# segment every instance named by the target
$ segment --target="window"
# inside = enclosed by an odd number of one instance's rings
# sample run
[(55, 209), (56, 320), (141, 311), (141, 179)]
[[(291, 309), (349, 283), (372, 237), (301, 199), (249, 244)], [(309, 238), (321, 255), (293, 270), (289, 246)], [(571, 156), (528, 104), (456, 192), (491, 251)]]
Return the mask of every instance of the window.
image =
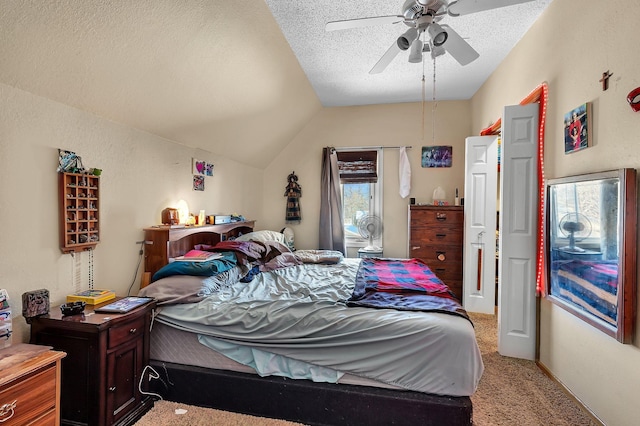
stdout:
[[(345, 231), (345, 242), (347, 247), (364, 247), (369, 242), (361, 236), (358, 230), (358, 221), (368, 215), (375, 215), (382, 218), (382, 149), (373, 150), (369, 149), (363, 150), (350, 149), (348, 150), (337, 150), (338, 162), (342, 192), (343, 216)], [(382, 247), (382, 236), (373, 243)]]

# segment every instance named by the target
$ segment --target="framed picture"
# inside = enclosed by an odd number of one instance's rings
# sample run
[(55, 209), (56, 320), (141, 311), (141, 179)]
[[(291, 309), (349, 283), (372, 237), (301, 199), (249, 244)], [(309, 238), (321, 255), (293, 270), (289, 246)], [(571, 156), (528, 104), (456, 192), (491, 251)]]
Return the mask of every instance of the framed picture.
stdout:
[(452, 146), (428, 146), (426, 147), (422, 147), (421, 166), (424, 168), (431, 167), (429, 168), (438, 167), (452, 167)]
[(565, 114), (564, 119), (564, 130), (565, 154), (575, 152), (586, 148), (592, 145), (592, 134), (591, 103), (585, 103)]
[(194, 175), (193, 178), (193, 190), (198, 191), (204, 191), (205, 187), (205, 177), (201, 175)]
[(636, 169), (630, 168), (548, 180), (547, 188), (546, 218), (547, 294), (550, 301), (622, 343), (630, 343), (635, 333), (636, 274), (636, 224), (637, 220)]
[(214, 165), (205, 161), (200, 160), (193, 158), (193, 168), (192, 173), (195, 175), (209, 176), (213, 176), (214, 172)]

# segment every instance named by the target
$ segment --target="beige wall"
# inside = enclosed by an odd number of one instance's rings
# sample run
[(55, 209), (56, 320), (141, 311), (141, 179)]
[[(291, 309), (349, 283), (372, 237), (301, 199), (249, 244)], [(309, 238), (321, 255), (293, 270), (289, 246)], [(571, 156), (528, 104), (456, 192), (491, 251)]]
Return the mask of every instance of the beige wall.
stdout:
[(427, 103), (425, 109), (425, 140), (422, 133), (422, 104), (416, 103), (334, 108), (327, 108), (320, 112), (288, 146), (265, 171), (264, 210), (264, 227), (277, 230), (284, 226), (285, 200), (284, 193), (287, 175), (295, 170), (304, 193), (301, 199), (302, 223), (294, 225), (296, 247), (313, 249), (318, 247), (318, 235), (322, 149), (326, 146), (345, 147), (372, 146), (412, 146), (408, 153), (412, 171), (412, 187), (410, 195), (404, 200), (399, 195), (398, 149), (384, 149), (384, 204), (383, 209), (384, 243), (384, 255), (392, 257), (406, 257), (408, 248), (407, 235), (407, 207), (410, 197), (416, 198), (416, 203), (426, 203), (431, 201), (434, 189), (439, 186), (445, 189), (449, 202), (453, 205), (455, 188), (459, 188), (463, 197), (464, 173), (464, 138), (470, 135), (469, 102), (464, 101), (437, 102), (436, 115), (436, 145), (451, 145), (453, 149), (453, 163), (451, 168), (421, 168), (421, 147), (434, 145), (432, 135), (432, 105)]
[[(262, 204), (261, 189), (262, 171), (220, 158), (208, 152), (188, 148), (140, 131), (108, 121), (91, 114), (0, 84), (0, 215), (3, 219), (0, 253), (0, 288), (8, 289), (14, 316), (14, 341), (28, 341), (28, 329), (21, 314), (21, 295), (26, 291), (43, 288), (50, 289), (52, 305), (63, 303), (66, 295), (74, 291), (74, 257), (60, 253), (58, 239), (57, 148), (72, 150), (81, 156), (85, 167), (102, 167), (101, 188), (101, 240), (94, 252), (95, 287), (114, 289), (118, 295), (126, 295), (136, 270), (139, 248), (136, 242), (143, 239), (143, 228), (160, 223), (161, 210), (184, 198), (194, 212), (204, 209), (209, 213), (240, 212), (252, 219), (261, 220)], [(191, 161), (193, 157), (212, 162), (215, 166), (215, 176), (207, 179), (204, 193), (192, 191)], [(88, 253), (78, 253), (83, 290), (88, 288)], [(140, 273), (131, 293), (137, 294)]]
[[(637, 38), (634, 31), (640, 18), (640, 4), (630, 0), (607, 1), (605, 7), (600, 0), (555, 0), (493, 75), (472, 99), (472, 120), (474, 134), (498, 118), (504, 105), (516, 104), (544, 80), (549, 83), (545, 152), (545, 173), (548, 178), (626, 167), (638, 168), (640, 164), (640, 113), (633, 113), (625, 99), (628, 92), (640, 85), (640, 57), (637, 53)], [(623, 345), (544, 299), (541, 302), (540, 361), (594, 413), (608, 425), (637, 425), (640, 409), (637, 399), (640, 394), (640, 354), (637, 331), (634, 345)], [(595, 144), (591, 148), (568, 155), (563, 154), (563, 114), (584, 102), (593, 102)], [(609, 90), (603, 91), (599, 80), (603, 71), (613, 72)]]

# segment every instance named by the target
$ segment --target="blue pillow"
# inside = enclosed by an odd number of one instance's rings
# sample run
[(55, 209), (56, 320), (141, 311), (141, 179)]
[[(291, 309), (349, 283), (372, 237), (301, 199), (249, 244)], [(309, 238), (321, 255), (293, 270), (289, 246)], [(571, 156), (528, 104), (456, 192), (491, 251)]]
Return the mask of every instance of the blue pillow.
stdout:
[(231, 252), (222, 252), (222, 257), (207, 261), (194, 262), (180, 261), (175, 261), (164, 266), (154, 274), (151, 281), (153, 282), (166, 277), (176, 275), (209, 276), (213, 276), (231, 269), (237, 264), (237, 259), (235, 253)]

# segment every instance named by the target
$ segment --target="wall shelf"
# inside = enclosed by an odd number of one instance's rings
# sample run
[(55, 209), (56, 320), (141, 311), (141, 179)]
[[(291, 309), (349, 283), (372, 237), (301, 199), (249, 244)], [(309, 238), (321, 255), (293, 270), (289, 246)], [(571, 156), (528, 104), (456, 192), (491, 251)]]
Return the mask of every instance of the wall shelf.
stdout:
[(99, 176), (74, 173), (59, 173), (60, 221), (60, 248), (63, 253), (71, 253), (93, 249), (98, 243), (100, 239), (99, 214)]

